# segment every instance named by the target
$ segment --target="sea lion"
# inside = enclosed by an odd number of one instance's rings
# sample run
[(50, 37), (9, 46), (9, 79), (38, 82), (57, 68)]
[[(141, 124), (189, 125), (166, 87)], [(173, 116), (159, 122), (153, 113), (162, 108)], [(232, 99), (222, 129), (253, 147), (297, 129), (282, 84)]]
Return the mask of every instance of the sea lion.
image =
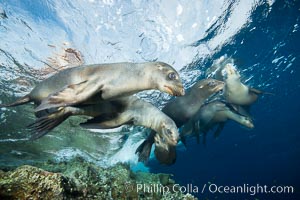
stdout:
[(52, 108), (62, 107), (79, 104), (93, 98), (95, 95), (102, 100), (112, 99), (133, 94), (143, 90), (153, 89), (157, 89), (175, 96), (184, 94), (184, 88), (177, 72), (168, 64), (161, 62), (147, 62), (145, 63), (120, 63), (104, 64), (84, 65), (63, 70), (45, 80), (40, 83), (28, 94), (11, 104), (1, 105), (7, 107), (21, 105), (32, 101), (38, 106), (35, 110), (35, 112)]
[(150, 128), (159, 134), (160, 139), (169, 145), (176, 146), (179, 139), (179, 135), (177, 127), (173, 120), (150, 103), (144, 101), (134, 96), (124, 97), (112, 102), (125, 105), (125, 109), (113, 115), (109, 114), (104, 114), (87, 121), (86, 123), (81, 124), (82, 127), (87, 128), (103, 129), (110, 128), (115, 128), (125, 124), (140, 125)]
[[(200, 134), (203, 134), (203, 142), (205, 143), (206, 136), (207, 132), (215, 126), (218, 125), (218, 127), (213, 135), (217, 138), (224, 127), (226, 120), (230, 119), (239, 123), (249, 128), (253, 128), (254, 126), (252, 122), (251, 118), (242, 115), (237, 113), (235, 109), (230, 106), (232, 105), (216, 100), (206, 104), (201, 107), (198, 111), (186, 124), (181, 127), (180, 134), (180, 138), (183, 143), (185, 143), (185, 138), (188, 136), (196, 136), (198, 144), (200, 140)], [(155, 147), (154, 153), (157, 159), (161, 164), (171, 165), (175, 163), (176, 159), (176, 148), (170, 146), (166, 152), (165, 147), (160, 144)]]
[[(191, 87), (186, 93), (186, 95), (179, 97), (173, 99), (166, 104), (162, 111), (172, 119), (173, 119), (177, 126), (177, 128), (181, 126), (193, 117), (194, 115), (206, 100), (214, 94), (222, 90), (224, 86), (224, 82), (213, 79), (203, 79), (198, 82)], [(155, 132), (152, 131), (142, 144), (137, 148), (136, 152), (139, 157), (139, 161), (143, 162), (147, 162), (149, 158), (152, 146), (155, 140)], [(164, 145), (157, 148), (165, 148), (165, 150), (160, 150), (163, 151), (168, 152), (168, 146)]]
[[(181, 129), (180, 134), (182, 141), (184, 141), (184, 138), (189, 135), (196, 135), (198, 142), (199, 140), (199, 136), (201, 131), (204, 135), (211, 129), (216, 125), (219, 125), (215, 133), (215, 137), (219, 136), (220, 133), (224, 126), (226, 121), (230, 119), (237, 122), (242, 125), (248, 128), (254, 128), (253, 122), (248, 116), (244, 116), (239, 113), (237, 113), (235, 109), (229, 104), (225, 102), (217, 100), (208, 103), (202, 106), (194, 116), (194, 117), (189, 120)], [(203, 141), (205, 142), (205, 136)]]
[(224, 81), (225, 83), (224, 92), (224, 96), (227, 102), (230, 103), (242, 106), (248, 106), (252, 104), (257, 100), (258, 96), (258, 95), (263, 94), (261, 93), (268, 94), (257, 89), (251, 88), (242, 83), (240, 79), (240, 75), (234, 64), (234, 60), (226, 55), (224, 55), (214, 61), (211, 67), (209, 67), (206, 71), (206, 77), (213, 77), (218, 80)]
[(224, 89), (224, 96), (227, 102), (230, 103), (243, 106), (248, 106), (254, 103), (257, 99), (259, 94), (262, 94), (263, 92), (257, 89), (251, 88), (242, 83), (240, 79), (240, 75), (238, 71), (234, 66), (232, 63), (227, 63), (222, 71), (224, 75), (225, 86)]
[(177, 127), (172, 119), (171, 119), (157, 108), (151, 104), (140, 99), (134, 96), (128, 96), (108, 101), (108, 100), (96, 104), (86, 105), (82, 105), (77, 107), (73, 106), (61, 107), (56, 111), (47, 115), (44, 115), (28, 128), (31, 128), (33, 133), (31, 139), (36, 139), (44, 135), (54, 128), (70, 116), (79, 115), (83, 115), (95, 117), (80, 125), (85, 128), (102, 129), (115, 128), (125, 124), (132, 125), (141, 125), (155, 130), (164, 141), (169, 145), (176, 145), (179, 137)]

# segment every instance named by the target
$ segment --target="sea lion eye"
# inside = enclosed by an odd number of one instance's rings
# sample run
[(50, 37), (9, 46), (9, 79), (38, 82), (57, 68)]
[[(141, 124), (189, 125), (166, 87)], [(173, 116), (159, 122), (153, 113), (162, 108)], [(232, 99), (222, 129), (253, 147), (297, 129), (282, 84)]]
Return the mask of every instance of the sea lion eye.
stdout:
[(211, 81), (210, 83), (209, 81), (207, 85), (210, 86), (215, 86), (217, 84), (215, 82)]
[(175, 80), (176, 78), (177, 77), (175, 72), (172, 72), (168, 74), (168, 78), (171, 80)]
[(170, 129), (166, 129), (168, 130), (166, 131), (168, 135), (171, 135), (172, 133)]

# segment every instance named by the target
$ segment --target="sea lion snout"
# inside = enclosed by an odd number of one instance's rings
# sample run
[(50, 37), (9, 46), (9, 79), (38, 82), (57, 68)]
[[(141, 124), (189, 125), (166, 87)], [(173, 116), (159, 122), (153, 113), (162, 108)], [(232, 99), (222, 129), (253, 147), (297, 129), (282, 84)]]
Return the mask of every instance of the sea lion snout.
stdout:
[(169, 146), (166, 142), (165, 139), (158, 134), (157, 133), (154, 137), (155, 144), (156, 148), (160, 148), (167, 152), (169, 151)]
[[(164, 87), (165, 91), (171, 95), (176, 96), (183, 96), (185, 94), (185, 90), (181, 80), (178, 74), (176, 73), (177, 74), (176, 77), (177, 78), (170, 79), (170, 77), (167, 78), (167, 82), (165, 82)], [(175, 74), (174, 72), (170, 72), (172, 73), (169, 73), (169, 75), (174, 73)]]
[(223, 81), (213, 80), (210, 82), (209, 82), (212, 92), (218, 92), (224, 89), (225, 83)]
[(229, 77), (232, 78), (240, 78), (240, 75), (238, 70), (235, 65), (231, 64), (233, 63), (228, 63), (228, 65), (227, 63), (222, 71), (222, 74), (224, 78), (224, 80), (228, 79)]
[(173, 96), (181, 96), (185, 95), (185, 90), (182, 85), (176, 86), (177, 85), (173, 86), (164, 85), (164, 91), (169, 94)]

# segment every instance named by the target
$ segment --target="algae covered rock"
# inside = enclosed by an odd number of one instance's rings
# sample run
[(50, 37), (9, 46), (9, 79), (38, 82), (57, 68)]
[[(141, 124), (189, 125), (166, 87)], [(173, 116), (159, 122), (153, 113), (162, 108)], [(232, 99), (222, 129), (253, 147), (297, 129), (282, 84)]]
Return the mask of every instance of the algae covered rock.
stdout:
[(38, 168), (31, 166), (25, 165), (20, 167), (13, 171), (7, 172), (0, 171), (0, 197), (5, 199), (28, 199), (32, 198), (37, 199), (63, 199), (65, 192), (65, 185), (68, 184), (67, 181), (61, 174), (57, 173), (48, 172)]
[(53, 162), (49, 162), (41, 164), (37, 167), (25, 165), (9, 172), (0, 171), (0, 199), (118, 199), (192, 199), (197, 199), (189, 194), (183, 194), (177, 190), (172, 190), (176, 182), (171, 179), (171, 175), (165, 174), (157, 174), (142, 172), (132, 172), (127, 164), (118, 164), (109, 168), (103, 168), (79, 158), (70, 161), (57, 163)]

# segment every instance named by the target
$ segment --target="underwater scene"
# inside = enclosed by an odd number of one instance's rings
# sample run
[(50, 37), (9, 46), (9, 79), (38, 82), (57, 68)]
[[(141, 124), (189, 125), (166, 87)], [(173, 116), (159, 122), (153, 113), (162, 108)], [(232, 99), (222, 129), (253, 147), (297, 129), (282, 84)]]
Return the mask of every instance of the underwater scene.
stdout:
[(300, 132), (298, 128), (300, 108), (300, 0), (292, 0), (126, 0), (0, 0), (0, 199), (179, 199), (295, 200), (300, 199)]

